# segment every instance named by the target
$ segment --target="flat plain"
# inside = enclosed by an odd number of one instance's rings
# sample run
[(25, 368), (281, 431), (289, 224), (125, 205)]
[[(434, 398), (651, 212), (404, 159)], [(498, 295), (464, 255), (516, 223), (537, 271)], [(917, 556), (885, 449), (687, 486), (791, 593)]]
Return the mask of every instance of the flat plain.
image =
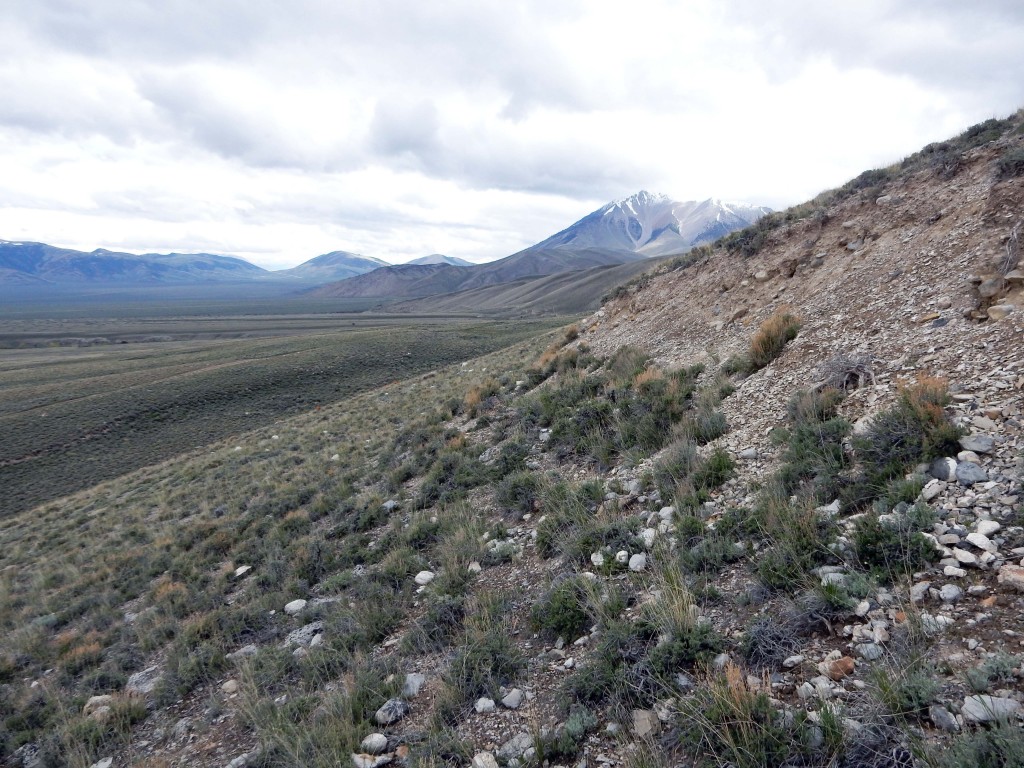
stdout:
[(177, 316), (159, 307), (137, 307), (149, 315), (132, 316), (132, 308), (106, 307), (101, 317), (92, 311), (37, 314), (4, 319), (0, 331), (0, 379), (0, 507), (6, 516), (235, 434), (351, 396), (356, 393), (515, 343), (566, 320), (527, 322), (492, 322), (463, 318), (296, 312), (293, 304), (276, 313), (271, 306), (260, 314), (243, 314), (244, 305), (221, 305), (210, 315), (200, 304)]

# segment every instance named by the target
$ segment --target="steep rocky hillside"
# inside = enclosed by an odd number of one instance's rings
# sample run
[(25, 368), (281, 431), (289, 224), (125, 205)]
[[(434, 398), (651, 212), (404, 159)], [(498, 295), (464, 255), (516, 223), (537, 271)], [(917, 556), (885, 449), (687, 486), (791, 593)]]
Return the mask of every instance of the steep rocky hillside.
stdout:
[(277, 766), (671, 766), (1009, 766), (1022, 764), (1024, 524), (1024, 327), (1019, 260), (1024, 186), (1024, 115), (982, 125), (889, 169), (868, 172), (844, 187), (637, 277), (595, 314), (559, 334), (354, 397), (0, 522), (0, 710), (3, 753), (12, 765)]

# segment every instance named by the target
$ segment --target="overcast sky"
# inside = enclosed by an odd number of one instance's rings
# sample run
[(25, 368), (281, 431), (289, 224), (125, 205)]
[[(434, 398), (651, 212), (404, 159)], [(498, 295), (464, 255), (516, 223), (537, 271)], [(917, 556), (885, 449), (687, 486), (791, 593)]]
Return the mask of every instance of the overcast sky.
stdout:
[(0, 239), (41, 241), (81, 249), (208, 251), (238, 255), (269, 268), (289, 267), (326, 251), (346, 250), (398, 262), (435, 252), (481, 261), (508, 255), (563, 228), (604, 203), (646, 188), (683, 200), (713, 197), (784, 208), (989, 117), (1003, 117), (1024, 105), (1024, 4), (1020, 0), (956, 1), (688, 0), (502, 0), (5, 0), (0, 18)]

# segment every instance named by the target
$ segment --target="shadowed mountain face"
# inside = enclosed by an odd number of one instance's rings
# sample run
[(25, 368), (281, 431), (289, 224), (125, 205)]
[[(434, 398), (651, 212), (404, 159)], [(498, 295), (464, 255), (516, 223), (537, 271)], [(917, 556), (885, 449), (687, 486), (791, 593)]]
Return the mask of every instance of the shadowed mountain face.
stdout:
[(202, 282), (216, 280), (245, 280), (270, 274), (265, 270), (239, 258), (206, 254), (150, 254), (138, 255), (98, 249), (89, 253), (50, 246), (42, 243), (0, 241), (0, 278), (3, 282), (44, 283), (79, 283), (102, 282), (124, 283), (179, 282)]
[(361, 297), (415, 298), (456, 292), (513, 282), (522, 279), (605, 266), (617, 265), (639, 260), (644, 256), (626, 251), (615, 251), (601, 248), (571, 249), (545, 249), (531, 248), (494, 262), (466, 267), (458, 267), (447, 264), (403, 265), (384, 267), (364, 275), (319, 287), (310, 292), (311, 296), (352, 298)]
[(682, 253), (697, 245), (711, 242), (726, 234), (750, 225), (769, 212), (770, 208), (728, 203), (712, 198), (702, 201), (677, 202), (663, 195), (642, 191), (626, 199), (611, 203), (593, 212), (566, 229), (537, 244), (535, 248), (571, 248), (595, 247), (626, 250), (649, 256)]

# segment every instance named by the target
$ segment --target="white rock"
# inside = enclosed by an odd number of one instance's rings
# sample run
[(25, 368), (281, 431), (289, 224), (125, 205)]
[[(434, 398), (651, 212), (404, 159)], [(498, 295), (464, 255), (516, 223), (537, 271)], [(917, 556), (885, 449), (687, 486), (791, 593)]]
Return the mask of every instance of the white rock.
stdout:
[(640, 532), (639, 536), (642, 541), (645, 548), (650, 550), (653, 546), (658, 533), (655, 528), (645, 528)]
[(946, 565), (943, 570), (944, 575), (951, 578), (963, 578), (968, 573), (964, 569), (949, 565)]
[(952, 550), (953, 555), (958, 562), (965, 565), (975, 565), (978, 561), (977, 556), (958, 547), (954, 547)]
[(288, 615), (294, 616), (300, 612), (306, 607), (307, 603), (306, 599), (298, 599), (291, 601), (284, 606), (284, 612)]
[(425, 586), (429, 584), (435, 579), (435, 575), (432, 571), (425, 570), (416, 574), (413, 581), (420, 586)]
[(990, 552), (994, 552), (998, 551), (998, 547), (986, 536), (976, 532), (972, 532), (966, 536), (966, 540), (977, 548)]
[(787, 658), (782, 662), (782, 666), (787, 669), (793, 668), (803, 663), (805, 659), (805, 657), (801, 655), (794, 655)]
[(494, 755), (490, 752), (479, 752), (472, 759), (471, 768), (498, 768), (498, 764)]
[(484, 697), (480, 697), (475, 703), (474, 708), (476, 712), (481, 714), (493, 712), (496, 707), (494, 700)]
[(988, 722), (1008, 718), (1016, 713), (1020, 708), (1020, 703), (1013, 699), (988, 695), (972, 695), (965, 698), (961, 708), (961, 713), (968, 722)]
[(236, 568), (233, 575), (236, 579), (241, 577), (245, 575), (252, 570), (252, 565), (243, 565)]
[(600, 568), (604, 565), (605, 561), (603, 553), (599, 552), (595, 552), (590, 555), (590, 561), (595, 567)]
[(645, 553), (638, 553), (633, 555), (629, 558), (628, 567), (631, 572), (640, 572), (645, 570), (647, 565), (647, 558)]
[(409, 698), (417, 696), (426, 680), (425, 675), (418, 673), (407, 673), (403, 684), (402, 695)]
[(363, 752), (372, 755), (379, 755), (383, 753), (387, 750), (388, 740), (386, 735), (379, 733), (370, 733), (361, 741), (360, 748)]
[(512, 688), (506, 696), (501, 699), (502, 705), (510, 709), (518, 709), (522, 704), (524, 697), (523, 692), (517, 688)]
[(624, 550), (618, 551), (615, 556), (615, 559), (618, 564), (626, 564), (629, 560), (629, 553)]
[(1002, 526), (999, 522), (992, 520), (982, 520), (977, 523), (976, 528), (977, 533), (983, 536), (988, 537), (1000, 530)]

